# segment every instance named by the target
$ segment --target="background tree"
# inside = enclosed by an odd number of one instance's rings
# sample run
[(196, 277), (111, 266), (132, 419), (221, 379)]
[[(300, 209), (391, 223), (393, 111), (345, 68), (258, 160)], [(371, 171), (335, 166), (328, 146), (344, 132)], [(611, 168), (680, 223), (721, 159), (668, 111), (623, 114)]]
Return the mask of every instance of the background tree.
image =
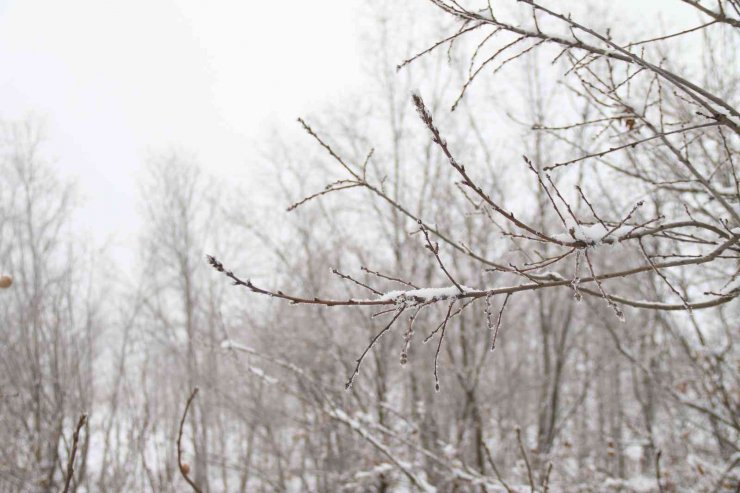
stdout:
[[(15, 280), (14, 284), (2, 292), (0, 307), (0, 349), (2, 397), (0, 405), (2, 444), (0, 466), (0, 484), (3, 489), (13, 491), (61, 491), (66, 479), (66, 467), (72, 447), (72, 432), (80, 415), (89, 410), (94, 398), (93, 368), (97, 335), (102, 322), (94, 265), (95, 255), (67, 237), (76, 196), (73, 187), (62, 181), (43, 156), (43, 131), (38, 122), (2, 122), (0, 148), (0, 253), (4, 268)], [(77, 455), (77, 477), (72, 479), (70, 491), (76, 491), (79, 482), (86, 474), (90, 435), (83, 428)]]
[[(430, 2), (371, 2), (363, 15), (368, 89), (359, 97), (342, 97), (299, 120), (294, 135), (286, 132), (262, 143), (257, 187), (216, 179), (187, 152), (154, 153), (141, 176), (141, 239), (134, 265), (112, 266), (75, 229), (75, 190), (46, 164), (35, 125), (4, 125), (0, 177), (0, 273), (13, 276), (13, 285), (0, 291), (0, 491), (62, 491), (69, 478), (70, 490), (111, 492), (428, 491), (448, 492), (599, 491), (735, 491), (738, 481), (740, 382), (738, 375), (738, 213), (736, 81), (737, 3), (675, 2), (675, 7), (698, 17), (697, 24), (659, 26), (630, 16), (625, 8), (567, 2)], [(82, 413), (88, 413), (73, 457), (73, 433)]]
[[(404, 230), (422, 238), (433, 277), (424, 279), (396, 264), (388, 275), (408, 283), (405, 290), (389, 292), (390, 287), (373, 284), (372, 293), (356, 294), (355, 289), (331, 296), (302, 288), (298, 291), (274, 290), (239, 277), (213, 258), (211, 264), (246, 289), (296, 304), (385, 307), (388, 320), (376, 328), (375, 337), (352, 372), (348, 384), (357, 385), (355, 376), (366, 355), (384, 350), (375, 342), (395, 329), (402, 334), (401, 313), (436, 306), (438, 345), (433, 360), (436, 380), (443, 339), (453, 318), (461, 335), (466, 325), (458, 310), (485, 304), (487, 314), (493, 297), (502, 316), (505, 300), (521, 322), (530, 320), (532, 309), (517, 310), (518, 293), (535, 290), (539, 306), (542, 343), (518, 348), (517, 354), (533, 350), (542, 354), (542, 375), (532, 375), (538, 388), (535, 463), (542, 463), (536, 483), (545, 484), (556, 436), (592, 402), (598, 411), (595, 424), (581, 418), (581, 440), (588, 429), (597, 429), (601, 451), (588, 445), (589, 473), (613, 479), (615, 487), (626, 474), (625, 459), (640, 462), (643, 474), (659, 475), (657, 441), (670, 442), (669, 437), (656, 438), (657, 400), (678, 397), (678, 404), (702, 415), (706, 427), (720, 417), (726, 432), (736, 437), (737, 429), (728, 414), (712, 411), (707, 394), (681, 400), (670, 385), (655, 378), (670, 348), (660, 328), (684, 332), (685, 317), (640, 311), (688, 311), (693, 320), (698, 309), (737, 310), (735, 303), (720, 308), (737, 297), (737, 179), (733, 156), (737, 138), (736, 113), (722, 84), (702, 88), (672, 66), (665, 42), (701, 31), (709, 53), (715, 36), (733, 38), (728, 46), (736, 47), (730, 14), (709, 11), (711, 23), (639, 41), (615, 39), (615, 31), (580, 24), (571, 16), (532, 2), (520, 2), (515, 11), (465, 8), (457, 3), (431, 2), (461, 23), (457, 31), (401, 66), (423, 59), (444, 45), (472, 53), (468, 75), (452, 107), (458, 111), (471, 105), (467, 89), (480, 85), (484, 68), (496, 72), (523, 57), (559, 61), (560, 90), (539, 79), (526, 87), (558, 93), (574, 102), (572, 111), (561, 107), (555, 123), (546, 122), (541, 103), (528, 126), (535, 132), (535, 142), (512, 181), (513, 188), (529, 173), (535, 184), (531, 190), (539, 209), (526, 208), (527, 200), (507, 202), (488, 183), (483, 162), (465, 139), (457, 140), (437, 118), (440, 112), (415, 94), (413, 103), (448, 174), (464, 199), (458, 203), (436, 189), (433, 201), (444, 200), (445, 213), (417, 212), (408, 194), (424, 188), (424, 182), (403, 181), (390, 159), (369, 159), (342, 142), (343, 132), (317, 131), (318, 126), (300, 122), (344, 174), (311, 198), (326, 203), (328, 193), (355, 194), (366, 191), (361, 219), (368, 226), (374, 214), (403, 218), (392, 231)], [(567, 338), (574, 324), (590, 326), (599, 319), (628, 363), (605, 365), (602, 358), (615, 352), (598, 346), (592, 355), (585, 340), (572, 347)], [(605, 308), (620, 322), (629, 315), (646, 328), (638, 359), (624, 348), (625, 337), (604, 314)], [(631, 406), (622, 406), (622, 368), (631, 376), (641, 427), (634, 435), (623, 433)], [(491, 241), (477, 243), (464, 236), (464, 223), (477, 232), (488, 228), (505, 236), (508, 250), (485, 253)], [(578, 346), (586, 367), (596, 371), (573, 389), (562, 375)], [(702, 474), (695, 487), (720, 485), (735, 462), (713, 464), (714, 476)], [(556, 465), (553, 479), (575, 481), (587, 479), (564, 464)], [(593, 400), (588, 400), (591, 377), (612, 383), (612, 393), (600, 385)], [(482, 126), (460, 115), (448, 117), (471, 133)], [(695, 347), (714, 329), (698, 329), (693, 343), (684, 339), (678, 346)], [(569, 294), (547, 307), (544, 296), (556, 288)], [(576, 312), (568, 297), (585, 298), (590, 310)], [(473, 271), (495, 271), (497, 283), (492, 287)], [(663, 475), (673, 475), (678, 453), (664, 463)], [(448, 336), (446, 347), (451, 361), (459, 345)], [(561, 394), (571, 395), (571, 407), (560, 410)], [(473, 112), (488, 109), (486, 102), (477, 97)], [(500, 328), (495, 316), (487, 316), (492, 333)], [(412, 140), (388, 139), (393, 149)], [(416, 286), (440, 285), (440, 281), (450, 287), (418, 290)], [(504, 167), (492, 182), (509, 179)], [(458, 263), (461, 256), (472, 262), (467, 269)], [(351, 134), (351, 146), (366, 140)], [(667, 476), (652, 482), (674, 484)], [(422, 94), (436, 94), (422, 85)], [(623, 296), (619, 292), (641, 293), (637, 296)]]

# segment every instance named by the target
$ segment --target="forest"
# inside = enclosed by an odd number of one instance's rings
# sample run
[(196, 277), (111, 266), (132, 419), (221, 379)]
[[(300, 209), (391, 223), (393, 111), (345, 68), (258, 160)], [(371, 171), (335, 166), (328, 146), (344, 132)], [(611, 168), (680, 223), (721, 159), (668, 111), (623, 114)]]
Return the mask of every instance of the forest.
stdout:
[(260, 164), (260, 201), (244, 182), (217, 177), (186, 149), (159, 149), (141, 168), (137, 209), (141, 223), (133, 265), (123, 265), (79, 231), (76, 215), (83, 193), (45, 150), (51, 136), (36, 119), (0, 121), (0, 492), (539, 492), (739, 492), (740, 480), (740, 132), (738, 52), (739, 0), (668, 0), (655, 3), (676, 14), (670, 23), (599, 1), (490, 0), (363, 1), (364, 93), (331, 99), (311, 114), (296, 115), (295, 134), (272, 135), (254, 155)]

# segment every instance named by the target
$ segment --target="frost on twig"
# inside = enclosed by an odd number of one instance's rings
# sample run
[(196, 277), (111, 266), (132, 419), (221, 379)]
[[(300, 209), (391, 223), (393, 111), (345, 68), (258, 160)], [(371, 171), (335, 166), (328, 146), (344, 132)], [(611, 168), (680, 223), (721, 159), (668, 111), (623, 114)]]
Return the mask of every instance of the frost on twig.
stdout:
[(395, 302), (418, 302), (418, 303), (439, 301), (454, 298), (458, 298), (470, 292), (477, 292), (478, 290), (460, 285), (462, 286), (454, 286), (434, 288), (423, 288), (408, 290), (397, 290), (384, 293), (378, 299), (382, 301), (386, 301), (391, 300)]
[(400, 358), (400, 364), (403, 366), (407, 364), (408, 360), (408, 354), (411, 344), (412, 339), (414, 334), (414, 324), (420, 312), (424, 307), (429, 306), (430, 301), (419, 305), (413, 314), (409, 316), (406, 330), (404, 334), (404, 342), (401, 353)]

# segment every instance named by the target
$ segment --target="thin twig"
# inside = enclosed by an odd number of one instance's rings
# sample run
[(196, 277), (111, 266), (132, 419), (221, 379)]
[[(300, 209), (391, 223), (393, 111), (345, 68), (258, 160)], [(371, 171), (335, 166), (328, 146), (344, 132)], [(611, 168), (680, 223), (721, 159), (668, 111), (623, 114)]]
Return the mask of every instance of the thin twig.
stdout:
[(536, 492), (535, 491), (535, 485), (532, 472), (531, 466), (528, 455), (525, 448), (521, 435), (521, 429), (517, 426), (515, 430), (517, 438), (521, 453), (525, 462), (526, 467), (528, 475), (528, 479), (532, 493)]
[(432, 252), (436, 259), (440, 267), (445, 274), (448, 278), (455, 286), (459, 290), (462, 295), (465, 291), (461, 286), (452, 276), (446, 268), (439, 255), (439, 244), (436, 242), (432, 242), (426, 229), (424, 226), (422, 221), (419, 221), (418, 224), (425, 238), (426, 242), (426, 248)]
[(398, 278), (386, 275), (378, 271), (374, 271), (363, 266), (361, 266), (361, 270), (374, 275), (381, 278), (399, 283), (405, 285), (414, 289), (418, 289), (418, 286), (410, 282), (402, 280)]
[[(677, 290), (669, 280), (665, 274), (655, 268), (654, 271), (664, 282), (670, 289), (673, 293), (677, 295), (684, 305), (688, 311), (692, 311), (691, 307), (688, 306), (688, 303), (684, 296)], [(641, 251), (644, 257), (648, 263), (652, 266), (654, 264), (651, 258), (648, 254), (642, 241), (642, 239), (638, 239), (638, 243)]]
[(435, 391), (439, 392), (440, 388), (439, 378), (438, 373), (438, 359), (443, 341), (445, 334), (446, 327), (449, 320), (452, 309), (455, 303), (454, 299), (449, 305), (447, 313), (441, 327), (441, 334), (439, 339), (437, 348), (435, 353), (434, 362)]
[(548, 493), (549, 489), (549, 482), (551, 473), (553, 468), (553, 464), (550, 462), (547, 467), (546, 473), (542, 483), (543, 491), (543, 493)]
[(515, 493), (508, 485), (504, 480), (497, 467), (493, 459), (492, 454), (490, 450), (485, 441), (481, 441), (488, 461), (497, 477), (498, 480), (502, 485), (508, 493)]
[(623, 322), (625, 321), (624, 313), (614, 302), (611, 297), (607, 294), (600, 279), (596, 275), (594, 267), (589, 255), (588, 250), (584, 250), (584, 255), (592, 277), (595, 282), (602, 297), (613, 310), (620, 321)]
[(396, 313), (389, 323), (379, 332), (375, 335), (369, 344), (365, 349), (361, 355), (356, 361), (355, 369), (345, 385), (345, 390), (350, 390), (353, 384), (355, 378), (359, 373), (362, 362), (369, 351), (373, 348), (376, 343), (385, 333), (389, 331), (395, 322), (407, 307), (404, 303), (396, 312)]
[(72, 437), (72, 447), (68, 461), (66, 471), (65, 485), (62, 493), (68, 493), (70, 486), (71, 486), (74, 472), (74, 463), (78, 448), (79, 436), (81, 429), (85, 424), (87, 420), (87, 414), (82, 414), (79, 419)]
[(379, 291), (366, 284), (359, 281), (348, 275), (342, 273), (335, 268), (331, 268), (331, 272), (336, 275), (345, 280), (351, 281), (352, 282), (372, 292), (377, 295), (381, 296), (384, 294)]
[(494, 331), (490, 350), (494, 352), (497, 337), (500, 327), (504, 310), (509, 299), (512, 293), (507, 293), (498, 314), (497, 320)]
[(663, 493), (664, 491), (661, 478), (660, 463), (660, 459), (662, 454), (662, 450), (658, 450), (656, 454), (655, 460), (656, 478), (657, 483), (658, 487), (660, 493)]
[[(256, 286), (249, 280), (243, 280), (230, 271), (226, 270), (223, 264), (212, 256), (208, 255), (207, 260), (212, 267), (233, 281), (233, 285), (244, 287), (255, 293), (284, 300), (296, 304), (320, 305), (329, 307), (340, 306), (369, 306), (394, 305), (401, 296), (394, 298), (360, 299), (334, 299), (306, 298), (287, 294), (280, 291), (270, 291)], [(649, 265), (645, 265), (602, 274), (597, 277), (592, 271), (592, 276), (580, 279), (581, 284), (592, 282), (599, 284), (603, 280), (628, 277), (655, 269), (663, 269), (691, 265), (700, 265), (711, 262), (723, 254), (726, 250), (734, 248), (740, 240), (740, 234), (736, 234), (719, 245), (712, 251), (700, 257), (681, 259)], [(458, 299), (477, 299), (485, 296), (536, 290), (560, 286), (570, 286), (573, 280), (550, 274), (528, 284), (481, 290), (468, 290), (454, 296)], [(632, 300), (616, 296), (603, 294), (604, 299), (635, 307), (666, 311), (687, 310), (683, 304), (672, 304)], [(740, 295), (740, 290), (730, 292), (727, 296), (687, 304), (693, 309), (701, 309), (713, 307), (729, 302)], [(423, 302), (429, 300), (412, 295), (402, 295), (408, 301)], [(637, 235), (625, 235), (624, 239), (637, 238)], [(581, 291), (590, 294), (594, 292), (581, 287)], [(662, 231), (665, 227), (660, 227), (651, 232)]]
[(196, 493), (202, 493), (202, 490), (189, 478), (190, 467), (182, 461), (182, 449), (181, 444), (184, 425), (188, 411), (199, 390), (198, 387), (195, 387), (188, 398), (184, 411), (179, 424), (179, 429), (177, 441), (177, 452), (178, 468), (181, 474), (186, 481)]

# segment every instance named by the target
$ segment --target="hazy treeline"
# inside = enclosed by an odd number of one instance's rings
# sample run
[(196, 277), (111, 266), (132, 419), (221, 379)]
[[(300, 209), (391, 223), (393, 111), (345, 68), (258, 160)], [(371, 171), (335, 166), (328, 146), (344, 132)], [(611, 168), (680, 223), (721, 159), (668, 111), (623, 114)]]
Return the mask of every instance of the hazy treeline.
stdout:
[[(338, 101), (297, 124), (307, 131), (263, 144), (270, 202), (254, 203), (247, 186), (219, 180), (187, 154), (167, 151), (150, 160), (140, 181), (142, 225), (136, 266), (123, 271), (73, 228), (78, 191), (46, 158), (40, 128), (35, 122), (3, 122), (0, 149), (0, 272), (13, 276), (13, 284), (0, 292), (0, 490), (103, 492), (401, 491), (490, 492), (559, 491), (735, 491), (740, 480), (739, 244), (738, 116), (706, 96), (614, 50), (588, 51), (596, 38), (524, 1), (465, 7), (436, 0), (413, 7), (379, 1), (366, 11), (368, 92), (350, 101)], [(677, 70), (729, 106), (737, 100), (737, 2), (720, 1), (723, 10), (675, 1), (696, 13), (698, 29), (662, 40), (650, 40), (682, 29), (630, 26), (615, 8), (609, 39), (642, 57), (660, 57), (659, 70)], [(381, 300), (389, 303), (338, 308), (321, 300)], [(574, 17), (596, 19), (599, 2), (573, 8)], [(206, 253), (235, 274), (238, 286), (207, 264)], [(405, 60), (449, 36), (446, 42), (398, 69)], [(674, 61), (682, 49), (695, 53), (690, 64)], [(417, 289), (452, 288), (426, 296)], [(605, 33), (605, 22), (595, 21), (590, 28)]]

